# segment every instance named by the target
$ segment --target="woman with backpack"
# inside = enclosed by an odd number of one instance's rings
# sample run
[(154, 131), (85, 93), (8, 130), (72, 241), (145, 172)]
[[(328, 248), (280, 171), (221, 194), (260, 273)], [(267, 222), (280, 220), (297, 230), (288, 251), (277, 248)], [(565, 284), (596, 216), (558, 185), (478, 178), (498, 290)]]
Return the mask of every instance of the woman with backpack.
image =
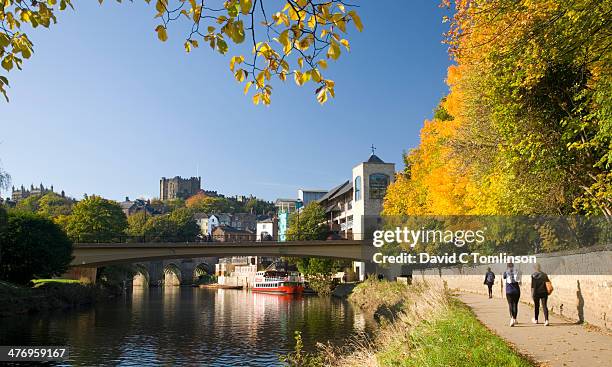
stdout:
[(495, 274), (492, 272), (490, 267), (488, 267), (485, 276), (484, 282), (483, 284), (487, 285), (488, 289), (488, 294), (490, 300), (492, 297), (492, 289), (495, 279)]
[(552, 284), (549, 279), (547, 274), (541, 271), (541, 267), (540, 264), (535, 264), (535, 272), (531, 276), (531, 287), (534, 304), (535, 316), (532, 320), (533, 324), (538, 324), (539, 311), (540, 303), (541, 303), (545, 320), (544, 326), (549, 326), (547, 302), (548, 295), (552, 292)]
[(509, 307), (509, 312), (511, 317), (509, 325), (512, 327), (517, 324), (518, 306), (519, 301), (520, 297), (520, 287), (521, 277), (519, 272), (515, 268), (513, 263), (508, 263), (507, 270), (503, 273), (503, 277), (506, 287), (506, 296)]

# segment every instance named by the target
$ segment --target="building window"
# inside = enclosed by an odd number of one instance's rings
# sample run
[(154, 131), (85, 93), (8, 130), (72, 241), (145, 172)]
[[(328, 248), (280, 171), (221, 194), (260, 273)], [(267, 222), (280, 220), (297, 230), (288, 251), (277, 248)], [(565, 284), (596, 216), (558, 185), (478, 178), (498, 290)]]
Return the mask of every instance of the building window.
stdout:
[(389, 176), (385, 174), (380, 173), (376, 173), (369, 176), (370, 195), (370, 199), (381, 199), (385, 197), (386, 189), (389, 184)]
[(355, 179), (354, 184), (354, 200), (357, 201), (361, 200), (361, 176), (357, 176)]

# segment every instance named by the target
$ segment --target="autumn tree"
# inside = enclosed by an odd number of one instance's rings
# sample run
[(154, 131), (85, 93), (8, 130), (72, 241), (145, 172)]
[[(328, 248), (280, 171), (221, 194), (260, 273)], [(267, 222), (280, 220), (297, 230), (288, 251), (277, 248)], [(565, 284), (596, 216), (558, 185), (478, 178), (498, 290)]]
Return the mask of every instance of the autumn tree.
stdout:
[[(185, 36), (184, 48), (188, 53), (202, 44), (223, 55), (227, 54), (234, 45), (239, 53), (231, 57), (229, 68), (235, 79), (242, 84), (246, 95), (252, 87), (254, 91), (252, 98), (254, 104), (270, 104), (273, 79), (284, 81), (291, 77), (298, 86), (311, 82), (318, 101), (322, 104), (335, 95), (335, 82), (324, 75), (328, 62), (337, 60), (342, 54), (342, 49), (350, 50), (350, 45), (346, 35), (351, 24), (360, 31), (364, 28), (354, 6), (339, 0), (330, 0), (322, 2), (311, 0), (287, 0), (283, 1), (259, 0), (217, 0), (209, 2), (194, 0), (155, 0), (155, 17), (160, 21), (154, 30), (160, 41), (167, 41), (172, 24), (183, 20), (189, 30)], [(68, 7), (73, 8), (72, 0), (47, 1), (16, 0), (3, 2), (0, 6), (0, 64), (4, 70), (9, 71), (15, 67), (21, 69), (23, 60), (32, 57), (33, 45), (24, 30), (25, 26), (48, 28), (57, 21), (57, 14)], [(6, 90), (8, 79), (0, 74), (0, 91), (8, 99)]]
[(493, 0), (445, 2), (454, 12), (446, 38), (456, 64), (449, 67), (447, 81), (450, 91), (435, 111), (433, 119), (424, 124), (419, 145), (405, 156), (406, 169), (388, 189), (384, 207), (388, 215), (489, 215), (602, 214), (612, 219), (611, 151), (612, 127), (612, 64), (609, 40), (612, 6), (610, 2), (575, 1), (569, 2), (554, 0), (542, 2)]

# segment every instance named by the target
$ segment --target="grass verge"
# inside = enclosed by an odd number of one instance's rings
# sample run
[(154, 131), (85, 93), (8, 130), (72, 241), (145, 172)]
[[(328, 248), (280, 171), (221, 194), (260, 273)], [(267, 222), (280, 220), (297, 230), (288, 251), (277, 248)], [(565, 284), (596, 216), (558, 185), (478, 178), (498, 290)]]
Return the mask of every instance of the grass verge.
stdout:
[(519, 355), (502, 339), (491, 332), (479, 322), (471, 310), (456, 300), (451, 300), (447, 310), (431, 321), (424, 321), (415, 327), (406, 335), (399, 335), (398, 339), (382, 348), (376, 354), (380, 366), (390, 366), (413, 367), (420, 366), (506, 366), (523, 367), (534, 366), (531, 362)]
[(18, 314), (30, 313), (55, 309), (64, 309), (77, 307), (92, 304), (98, 300), (112, 297), (116, 295), (116, 290), (108, 287), (102, 287), (71, 282), (43, 282), (33, 288), (21, 286), (6, 282), (0, 281), (0, 316), (8, 316)]
[[(364, 337), (357, 337), (342, 348), (336, 348), (329, 345), (319, 345), (319, 354), (307, 353), (297, 350), (291, 354), (291, 358), (282, 360), (289, 366), (340, 366), (344, 367), (379, 366), (409, 367), (414, 366), (436, 367), (459, 366), (463, 367), (500, 366), (526, 367), (533, 366), (530, 361), (517, 353), (503, 340), (487, 329), (466, 306), (451, 296), (443, 286), (423, 283), (408, 286), (392, 282), (372, 280), (359, 284), (349, 299), (367, 312), (379, 313), (386, 309), (387, 315), (375, 337), (371, 340)], [(290, 363), (299, 360), (299, 364)]]

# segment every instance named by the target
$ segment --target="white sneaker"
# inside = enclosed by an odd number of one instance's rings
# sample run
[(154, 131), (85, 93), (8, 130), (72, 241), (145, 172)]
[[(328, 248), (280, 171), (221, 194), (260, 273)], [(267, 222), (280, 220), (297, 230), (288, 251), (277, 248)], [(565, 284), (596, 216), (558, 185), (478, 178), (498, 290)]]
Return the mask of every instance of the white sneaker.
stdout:
[(515, 319), (511, 318), (509, 324), (510, 327), (514, 326), (514, 320)]
[(549, 326), (549, 322), (547, 319), (544, 324), (545, 326)]
[(534, 318), (532, 320), (533, 325), (534, 324), (538, 324), (538, 320)]

